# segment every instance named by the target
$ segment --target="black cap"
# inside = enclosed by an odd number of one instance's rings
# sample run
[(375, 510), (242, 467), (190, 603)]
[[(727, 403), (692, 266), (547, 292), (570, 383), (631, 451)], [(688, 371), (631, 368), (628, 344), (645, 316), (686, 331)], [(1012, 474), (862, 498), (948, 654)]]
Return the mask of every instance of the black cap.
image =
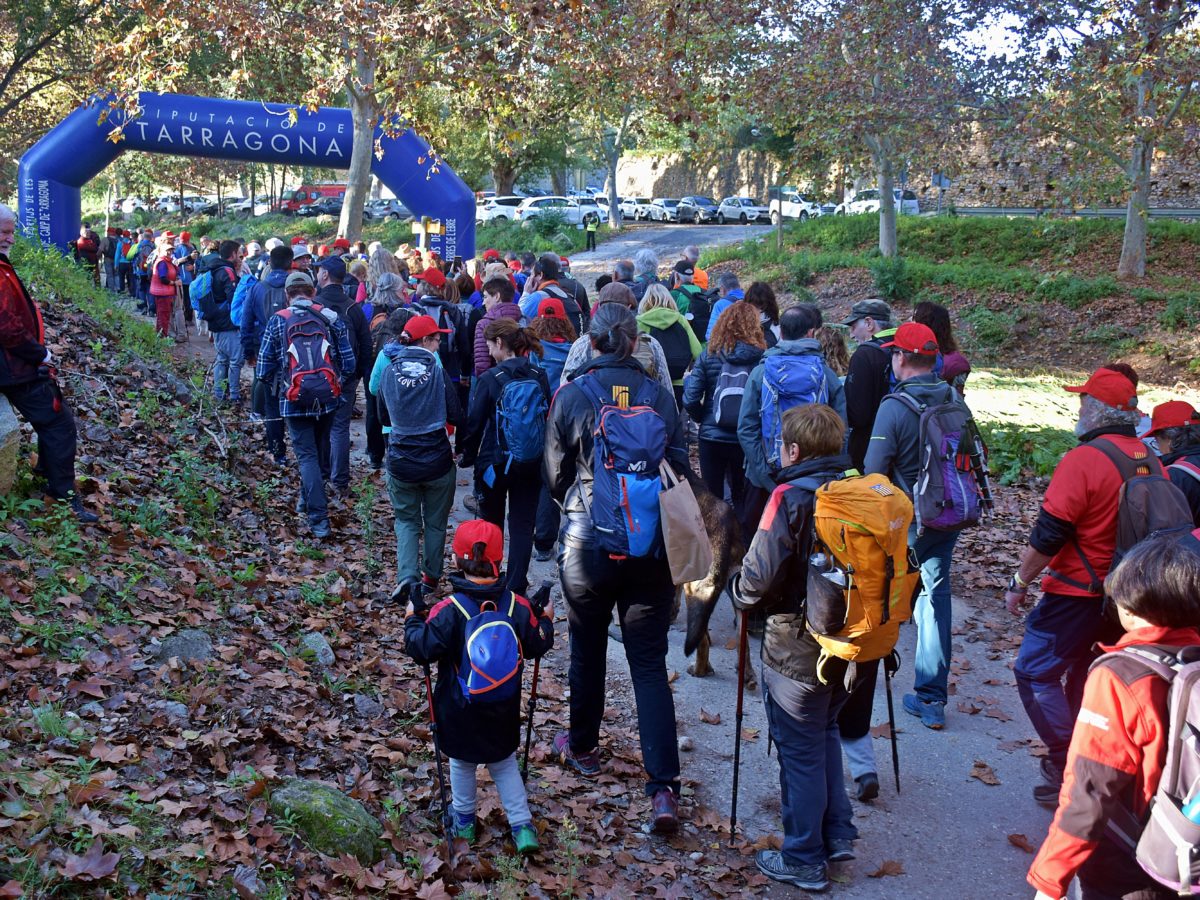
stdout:
[(694, 264), (685, 259), (675, 263), (673, 268), (676, 273), (690, 277), (694, 276)]

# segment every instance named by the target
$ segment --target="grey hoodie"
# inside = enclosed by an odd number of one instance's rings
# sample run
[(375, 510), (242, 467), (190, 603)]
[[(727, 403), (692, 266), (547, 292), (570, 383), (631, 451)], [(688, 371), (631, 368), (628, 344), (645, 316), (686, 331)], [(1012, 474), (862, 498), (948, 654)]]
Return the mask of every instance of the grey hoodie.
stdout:
[(938, 405), (952, 400), (962, 402), (956, 390), (937, 375), (931, 372), (910, 378), (898, 384), (892, 394), (885, 395), (877, 413), (864, 463), (865, 472), (885, 474), (910, 495), (920, 471), (919, 415), (894, 394), (904, 392), (925, 406)]

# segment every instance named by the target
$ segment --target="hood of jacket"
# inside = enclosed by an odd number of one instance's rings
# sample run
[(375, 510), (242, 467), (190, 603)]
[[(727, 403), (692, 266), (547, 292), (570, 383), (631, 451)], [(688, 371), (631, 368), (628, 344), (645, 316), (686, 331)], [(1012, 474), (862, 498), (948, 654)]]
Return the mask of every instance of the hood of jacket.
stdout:
[(834, 477), (852, 469), (853, 465), (848, 455), (839, 453), (835, 455), (816, 458), (802, 461), (782, 469), (775, 476), (776, 483), (782, 484), (814, 476), (827, 476), (824, 480)]
[(448, 579), (454, 592), (465, 595), (478, 604), (490, 600), (497, 603), (507, 592), (505, 586), (505, 579), (502, 577), (492, 584), (482, 584), (472, 581), (464, 576), (456, 574), (449, 574)]
[(823, 355), (819, 341), (813, 338), (802, 338), (791, 340), (781, 340), (772, 348), (766, 351), (765, 356), (786, 355), (797, 355), (814, 354)]
[(523, 318), (524, 314), (518, 304), (511, 302), (501, 302), (496, 305), (486, 312), (483, 317), (484, 321), (492, 322), (502, 318), (508, 318), (518, 322)]
[(764, 355), (763, 349), (739, 340), (732, 351), (719, 354), (722, 361), (735, 365), (753, 365), (758, 363)]
[(318, 291), (314, 299), (316, 303), (333, 309), (343, 316), (352, 302), (346, 293), (342, 284), (329, 283)]
[(639, 325), (649, 328), (665, 329), (675, 324), (680, 323), (686, 324), (687, 320), (682, 314), (675, 310), (664, 307), (656, 307), (639, 314), (636, 318)]
[(233, 267), (229, 261), (222, 258), (218, 253), (214, 251), (200, 257), (197, 263), (197, 272), (214, 271), (222, 266)]
[(907, 379), (897, 384), (896, 390), (910, 395), (915, 399), (924, 404), (929, 405), (946, 402), (954, 392), (952, 387), (937, 375), (931, 372)]
[(285, 287), (286, 279), (290, 273), (288, 270), (270, 269), (262, 280), (267, 285), (274, 288), (281, 288)]

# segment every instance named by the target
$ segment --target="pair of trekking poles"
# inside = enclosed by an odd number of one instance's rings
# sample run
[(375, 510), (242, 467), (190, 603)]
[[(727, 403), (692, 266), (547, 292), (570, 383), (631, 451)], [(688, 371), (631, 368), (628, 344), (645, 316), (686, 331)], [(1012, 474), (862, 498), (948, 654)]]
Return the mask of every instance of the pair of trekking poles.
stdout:
[[(739, 612), (738, 667), (738, 680), (735, 719), (735, 742), (730, 821), (730, 844), (736, 840), (737, 811), (740, 767), (740, 754), (744, 708), (745, 671), (748, 653), (748, 612), (743, 610)], [(900, 794), (900, 772), (891, 680), (899, 667), (899, 656), (894, 650), (882, 660), (884, 672), (888, 711), (890, 739), (892, 750), (893, 768), (897, 794)], [(770, 755), (771, 737), (768, 730), (767, 751)]]
[[(450, 811), (444, 767), (438, 733), (438, 724), (434, 706), (431, 667), (427, 661), (422, 666), (425, 683), (431, 735), (434, 746), (441, 810), (441, 821), (448, 854), (453, 857), (453, 818)], [(540, 663), (540, 656), (534, 662), (530, 694), (527, 703), (527, 724), (521, 773), (524, 780), (528, 778), (534, 712), (536, 708)], [(535, 615), (540, 616), (549, 598), (553, 583), (547, 579), (529, 599)]]

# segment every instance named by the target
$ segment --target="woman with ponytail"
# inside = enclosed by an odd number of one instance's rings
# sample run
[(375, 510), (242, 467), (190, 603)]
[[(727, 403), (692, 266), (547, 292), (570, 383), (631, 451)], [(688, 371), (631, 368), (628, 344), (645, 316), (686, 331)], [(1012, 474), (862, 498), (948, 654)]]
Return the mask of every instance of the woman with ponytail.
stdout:
[[(615, 605), (635, 695), (647, 794), (652, 800), (652, 828), (663, 833), (678, 828), (679, 763), (674, 706), (665, 663), (675, 590), (657, 519), (657, 490), (654, 482), (663, 459), (683, 478), (690, 464), (669, 378), (664, 386), (648, 376), (633, 356), (639, 339), (634, 313), (622, 303), (605, 302), (596, 307), (589, 325), (590, 359), (555, 395), (546, 434), (544, 475), (551, 496), (563, 509), (559, 565), (570, 630), (570, 728), (555, 738), (554, 749), (564, 764), (589, 777), (600, 773), (599, 737), (604, 710), (608, 629)], [(627, 503), (621, 500), (612, 466), (602, 472), (594, 470), (594, 436), (600, 417), (605, 416), (608, 458), (622, 461), (621, 485), (627, 486)], [(655, 521), (654, 528), (630, 528), (627, 549), (614, 548), (614, 534), (623, 528), (624, 512), (633, 513), (635, 498), (638, 504), (634, 525)], [(626, 411), (614, 418), (613, 409)]]
[(546, 416), (549, 410), (551, 394), (545, 373), (530, 357), (542, 357), (542, 343), (530, 331), (505, 317), (481, 326), (485, 345), (495, 365), (478, 376), (471, 397), (466, 428), (461, 438), (459, 466), (475, 468), (475, 482), (480, 489), (479, 516), (503, 529), (507, 510), (509, 552), (507, 572), (507, 588), (521, 594), (528, 588), (528, 569), (532, 553), (535, 520), (541, 486), (541, 468)]

